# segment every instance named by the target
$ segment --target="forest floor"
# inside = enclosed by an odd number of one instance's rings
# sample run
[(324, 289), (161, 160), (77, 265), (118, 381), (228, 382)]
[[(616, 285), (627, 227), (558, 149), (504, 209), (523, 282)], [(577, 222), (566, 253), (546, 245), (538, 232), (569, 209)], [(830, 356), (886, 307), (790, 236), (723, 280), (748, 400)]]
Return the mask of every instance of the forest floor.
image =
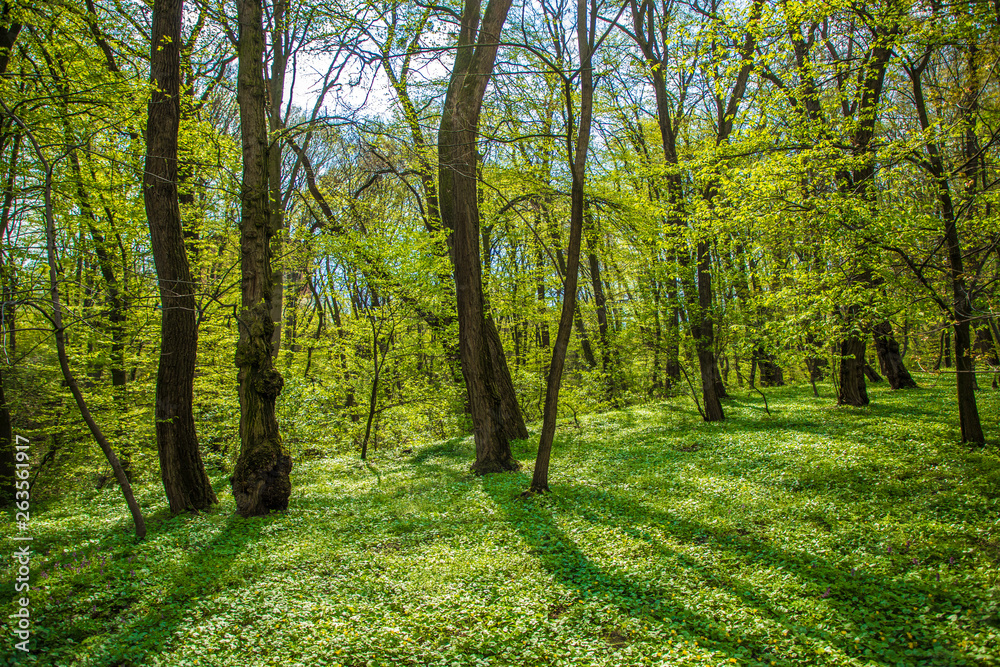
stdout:
[[(138, 489), (150, 525), (147, 539), (135, 544), (118, 490), (93, 491), (32, 507), (31, 612), (34, 635), (31, 655), (16, 653), (10, 627), (3, 627), (0, 663), (81, 666), (562, 665), (995, 665), (1000, 663), (1000, 459), (996, 442), (981, 450), (959, 445), (951, 376), (921, 379), (925, 389), (895, 392), (875, 386), (872, 406), (856, 410), (834, 407), (829, 385), (814, 399), (808, 385), (767, 390), (771, 415), (744, 389), (725, 404), (727, 422), (706, 425), (688, 397), (561, 422), (553, 457), (550, 496), (525, 498), (536, 442), (515, 443), (523, 471), (477, 478), (468, 471), (474, 452), (470, 437), (373, 455), (369, 464), (344, 456), (296, 461), (289, 511), (251, 520), (237, 518), (225, 478), (217, 480), (221, 504), (210, 512), (171, 517), (157, 484)], [(995, 435), (1000, 414), (1000, 392), (984, 388), (978, 395), (986, 432)], [(0, 613), (7, 626), (14, 606), (12, 560), (4, 557)]]

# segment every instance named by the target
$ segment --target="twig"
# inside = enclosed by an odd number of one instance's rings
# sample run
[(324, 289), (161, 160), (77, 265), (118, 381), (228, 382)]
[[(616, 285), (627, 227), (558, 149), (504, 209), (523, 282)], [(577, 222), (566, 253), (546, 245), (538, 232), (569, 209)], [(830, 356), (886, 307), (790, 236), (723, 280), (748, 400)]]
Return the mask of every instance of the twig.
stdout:
[[(766, 413), (770, 416), (771, 414), (768, 407), (766, 396), (760, 389), (755, 386), (751, 385), (751, 388), (761, 395), (763, 399)], [(815, 390), (815, 383), (814, 388)]]

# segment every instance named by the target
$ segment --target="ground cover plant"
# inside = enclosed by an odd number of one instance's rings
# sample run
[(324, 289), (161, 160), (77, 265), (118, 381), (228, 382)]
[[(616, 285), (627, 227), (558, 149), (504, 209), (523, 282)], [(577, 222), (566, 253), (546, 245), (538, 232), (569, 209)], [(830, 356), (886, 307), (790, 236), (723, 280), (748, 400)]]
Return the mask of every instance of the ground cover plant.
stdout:
[[(686, 397), (584, 417), (561, 424), (554, 452), (550, 495), (521, 497), (530, 480), (534, 439), (515, 446), (522, 471), (476, 477), (468, 469), (474, 451), (470, 437), (380, 452), (366, 463), (353, 456), (317, 457), (295, 463), (290, 509), (255, 519), (239, 518), (225, 478), (214, 479), (221, 503), (207, 512), (171, 516), (155, 483), (136, 489), (149, 517), (147, 539), (136, 543), (117, 491), (110, 488), (47, 501), (34, 507), (31, 609), (35, 632), (31, 655), (15, 655), (11, 640), (3, 643), (3, 664), (103, 666), (268, 665), (1000, 665), (1000, 459), (995, 444), (980, 448), (957, 444), (952, 387), (921, 377), (925, 389), (894, 392), (877, 389), (867, 409), (834, 408), (827, 396), (813, 399), (799, 386), (768, 391), (769, 416), (760, 397), (740, 394), (726, 403), (727, 422), (705, 423)], [(9, 639), (14, 567), (3, 563), (3, 635)], [(979, 394), (985, 420), (1000, 415), (998, 392)]]

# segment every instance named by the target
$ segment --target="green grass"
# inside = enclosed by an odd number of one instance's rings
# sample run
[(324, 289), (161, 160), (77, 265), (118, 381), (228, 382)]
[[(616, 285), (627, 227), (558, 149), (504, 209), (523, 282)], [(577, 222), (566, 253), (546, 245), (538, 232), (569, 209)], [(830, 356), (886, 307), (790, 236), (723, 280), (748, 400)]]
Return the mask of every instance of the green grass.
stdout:
[[(219, 508), (196, 516), (170, 517), (157, 487), (139, 490), (149, 517), (149, 537), (135, 545), (120, 497), (111, 490), (33, 508), (32, 608), (36, 648), (30, 656), (13, 656), (11, 633), (5, 626), (0, 661), (52, 665), (283, 665), (985, 665), (1000, 665), (1000, 458), (995, 444), (976, 450), (958, 444), (952, 389), (940, 387), (895, 393), (876, 388), (872, 407), (845, 410), (799, 386), (768, 391), (771, 416), (745, 391), (726, 404), (727, 422), (705, 425), (685, 398), (561, 424), (552, 462), (552, 495), (524, 499), (535, 443), (516, 444), (524, 472), (478, 478), (467, 472), (474, 448), (468, 439), (437, 443), (406, 454), (380, 451), (369, 466), (347, 456), (299, 462), (294, 470), (290, 511), (250, 521), (237, 518), (223, 479)], [(981, 413), (989, 435), (997, 435), (998, 392), (979, 393)], [(13, 571), (5, 562), (3, 590), (11, 596)]]

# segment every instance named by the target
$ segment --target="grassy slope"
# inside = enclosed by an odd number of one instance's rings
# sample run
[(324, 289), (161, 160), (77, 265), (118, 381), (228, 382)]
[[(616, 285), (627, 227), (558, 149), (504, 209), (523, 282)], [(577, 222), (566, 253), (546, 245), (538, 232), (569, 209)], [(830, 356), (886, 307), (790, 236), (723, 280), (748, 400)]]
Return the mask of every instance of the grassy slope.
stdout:
[[(801, 387), (770, 391), (771, 418), (758, 398), (740, 397), (726, 405), (728, 422), (703, 424), (687, 399), (584, 418), (580, 429), (565, 423), (555, 448), (551, 497), (521, 499), (531, 472), (475, 478), (467, 472), (473, 445), (462, 439), (420, 448), (413, 454), (377, 453), (370, 467), (346, 457), (299, 462), (294, 471), (291, 510), (248, 522), (234, 517), (231, 495), (213, 513), (170, 518), (157, 488), (144, 489), (144, 507), (154, 507), (147, 541), (133, 545), (119, 497), (110, 491), (32, 509), (35, 546), (32, 605), (39, 649), (31, 656), (38, 665), (294, 665), (761, 664), (796, 665), (927, 664), (999, 664), (1000, 457), (995, 445), (977, 453), (957, 445), (951, 388), (942, 387), (902, 393), (874, 390), (875, 404), (862, 410), (839, 409)], [(996, 434), (999, 394), (988, 390), (979, 395), (986, 430)], [(530, 466), (534, 444), (522, 443), (515, 453)], [(13, 660), (11, 639), (0, 645), (0, 662)], [(10, 596), (11, 565), (4, 563), (4, 591)]]

